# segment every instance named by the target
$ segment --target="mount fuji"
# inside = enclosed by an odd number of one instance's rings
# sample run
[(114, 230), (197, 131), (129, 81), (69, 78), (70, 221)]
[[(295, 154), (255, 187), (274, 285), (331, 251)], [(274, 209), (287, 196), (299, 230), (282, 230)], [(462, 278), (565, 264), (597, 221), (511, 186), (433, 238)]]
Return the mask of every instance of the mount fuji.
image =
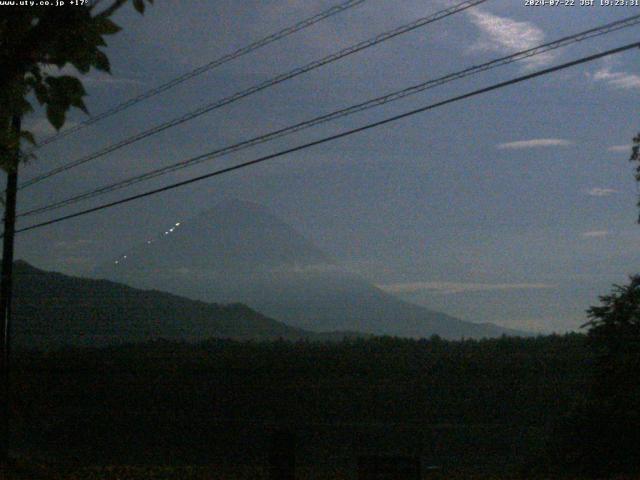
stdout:
[(237, 200), (220, 203), (190, 220), (177, 223), (157, 237), (135, 246), (119, 257), (101, 265), (95, 272), (95, 276), (139, 288), (160, 290), (197, 300), (216, 303), (243, 303), (265, 315), (295, 327), (313, 331), (356, 331), (364, 333), (418, 338), (436, 335), (450, 339), (493, 337), (503, 335), (520, 335), (524, 333), (490, 324), (466, 321), (407, 302), (388, 294), (362, 278), (339, 267), (327, 255), (278, 217), (258, 204)]

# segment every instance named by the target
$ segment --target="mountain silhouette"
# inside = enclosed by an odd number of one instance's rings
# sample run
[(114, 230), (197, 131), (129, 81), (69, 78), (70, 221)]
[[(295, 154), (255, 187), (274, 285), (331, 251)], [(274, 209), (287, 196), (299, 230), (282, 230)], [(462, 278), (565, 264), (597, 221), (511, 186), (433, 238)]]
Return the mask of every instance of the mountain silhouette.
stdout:
[(356, 275), (340, 268), (324, 253), (283, 221), (263, 207), (251, 202), (231, 200), (219, 204), (190, 220), (175, 222), (170, 229), (130, 249), (127, 253), (102, 265), (96, 272), (97, 276), (141, 288), (152, 288), (203, 301), (221, 303), (240, 302), (268, 316), (295, 327), (313, 331), (349, 330), (368, 333), (412, 337), (476, 338), (523, 334), (494, 325), (469, 322), (401, 300), (383, 291)]
[(211, 338), (227, 338), (241, 340), (298, 339), (321, 340), (335, 340), (356, 335), (338, 332), (318, 334), (291, 327), (263, 315), (242, 304), (219, 305), (197, 301), (158, 291), (137, 289), (109, 281), (81, 278), (40, 270), (23, 261), (14, 263), (14, 286), (12, 336), (13, 343), (19, 347), (36, 348), (52, 348), (64, 346), (100, 346), (165, 339), (170, 340), (199, 341)]

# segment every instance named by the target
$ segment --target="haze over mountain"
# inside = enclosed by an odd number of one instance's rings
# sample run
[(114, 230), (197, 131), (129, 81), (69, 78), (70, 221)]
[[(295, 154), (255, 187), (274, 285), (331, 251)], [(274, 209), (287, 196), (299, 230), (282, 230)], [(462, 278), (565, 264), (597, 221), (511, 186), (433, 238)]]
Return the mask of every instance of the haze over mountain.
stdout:
[(153, 288), (208, 302), (224, 303), (241, 302), (268, 316), (295, 327), (316, 331), (344, 330), (412, 337), (428, 337), (435, 334), (448, 338), (485, 337), (522, 333), (492, 325), (468, 322), (400, 300), (334, 264), (329, 257), (275, 215), (255, 203), (237, 200), (230, 200), (219, 204), (188, 221), (178, 222), (158, 237), (133, 247), (129, 251), (99, 268), (97, 276), (141, 288)]

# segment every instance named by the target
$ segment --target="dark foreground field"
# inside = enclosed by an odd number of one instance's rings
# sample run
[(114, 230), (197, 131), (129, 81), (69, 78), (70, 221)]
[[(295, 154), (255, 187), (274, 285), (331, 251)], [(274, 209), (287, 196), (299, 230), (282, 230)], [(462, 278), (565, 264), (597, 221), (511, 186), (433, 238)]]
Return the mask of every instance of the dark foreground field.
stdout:
[(420, 457), (425, 478), (533, 478), (549, 458), (554, 428), (572, 409), (585, 390), (590, 359), (584, 336), (572, 336), (449, 342), (438, 339), (419, 341), (384, 338), (329, 344), (303, 343), (242, 343), (218, 340), (195, 345), (165, 342), (100, 349), (72, 349), (55, 352), (16, 352), (13, 381), (13, 435), (16, 454), (22, 457), (27, 469), (36, 462), (48, 463), (43, 472), (59, 471), (59, 478), (133, 479), (144, 478), (266, 478), (267, 459), (277, 434), (291, 439), (299, 478), (356, 478), (356, 458), (368, 455), (390, 455)]
[[(269, 480), (268, 472), (265, 467), (255, 466), (189, 466), (185, 467), (147, 466), (111, 466), (64, 469), (31, 465), (17, 469), (22, 473), (11, 474), (5, 480), (34, 480), (43, 479), (66, 480), (225, 480)], [(507, 471), (477, 472), (467, 469), (457, 469), (451, 468), (446, 470), (432, 471), (423, 474), (422, 478), (430, 480), (541, 480), (550, 478), (561, 480), (578, 480), (585, 477), (573, 475), (555, 474), (551, 477), (547, 475), (512, 472)], [(328, 466), (324, 468), (306, 466), (297, 469), (295, 477), (299, 480), (357, 480), (355, 471), (342, 468)], [(611, 480), (627, 480), (638, 477), (616, 476), (607, 478)]]

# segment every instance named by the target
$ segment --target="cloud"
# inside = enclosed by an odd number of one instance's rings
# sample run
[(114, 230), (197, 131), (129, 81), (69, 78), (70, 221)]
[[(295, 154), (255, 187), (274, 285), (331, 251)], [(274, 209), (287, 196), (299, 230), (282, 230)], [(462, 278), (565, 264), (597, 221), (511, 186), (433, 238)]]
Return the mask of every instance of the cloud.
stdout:
[(540, 139), (534, 139), (517, 141), (499, 144), (497, 147), (499, 149), (522, 149), (546, 147), (559, 147), (570, 146), (574, 143), (564, 139), (550, 138), (542, 138)]
[[(474, 45), (473, 50), (491, 51), (503, 53), (513, 53), (531, 48), (543, 43), (545, 39), (545, 32), (531, 22), (519, 21), (489, 13), (478, 8), (465, 10), (471, 21), (481, 32), (480, 40)], [(533, 68), (550, 63), (554, 57), (551, 53), (545, 53), (525, 60), (527, 68)]]
[(594, 187), (588, 190), (587, 189), (587, 194), (591, 196), (602, 197), (608, 196), (614, 194), (619, 193), (619, 191), (611, 188)]
[(640, 89), (640, 75), (621, 71), (613, 71), (611, 66), (607, 66), (597, 71), (593, 74), (589, 75), (594, 82), (603, 82), (614, 88), (625, 90)]
[(619, 152), (630, 153), (631, 151), (631, 145), (616, 145), (609, 147), (607, 150), (610, 152), (614, 152), (621, 153)]
[(510, 290), (549, 289), (557, 288), (557, 285), (540, 283), (489, 284), (485, 283), (445, 282), (416, 282), (414, 283), (402, 283), (386, 285), (378, 285), (378, 287), (387, 292), (397, 294), (409, 294), (422, 292), (442, 295), (463, 293), (468, 292), (501, 291)]
[(582, 233), (582, 237), (589, 238), (600, 238), (608, 236), (610, 232), (606, 230), (599, 230), (597, 231), (590, 231)]

